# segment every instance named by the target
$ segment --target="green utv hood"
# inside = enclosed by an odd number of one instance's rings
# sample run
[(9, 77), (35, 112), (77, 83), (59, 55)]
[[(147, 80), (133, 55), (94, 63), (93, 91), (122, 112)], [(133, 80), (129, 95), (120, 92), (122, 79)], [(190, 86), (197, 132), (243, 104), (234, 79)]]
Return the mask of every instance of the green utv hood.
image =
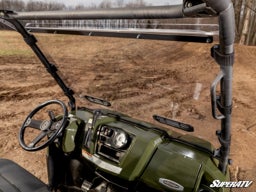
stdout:
[[(215, 178), (222, 178), (221, 173), (216, 167), (215, 163), (208, 154), (199, 151), (183, 144), (172, 141), (167, 141), (162, 143), (158, 146), (156, 151), (154, 155), (150, 161), (146, 170), (143, 174), (141, 178), (143, 182), (147, 184), (153, 188), (160, 188), (164, 190), (170, 189), (168, 182), (164, 184), (161, 180), (166, 179), (167, 181), (171, 181), (181, 186), (185, 189), (176, 191), (191, 191), (200, 184), (198, 182), (202, 176), (210, 175), (211, 179)], [(195, 141), (201, 143), (204, 145), (208, 145), (209, 143), (205, 141), (194, 138), (198, 141)], [(193, 139), (193, 137), (189, 136), (189, 139)], [(186, 139), (187, 135), (183, 137)]]
[[(217, 168), (218, 161), (213, 159), (211, 153), (214, 149), (210, 143), (202, 139), (188, 135), (184, 135), (162, 128), (158, 128), (154, 125), (149, 123), (143, 122), (137, 120), (116, 112), (109, 111), (109, 113), (113, 113), (120, 118), (106, 117), (99, 118), (98, 122), (104, 122), (102, 123), (96, 123), (98, 127), (104, 124), (111, 127), (120, 127), (132, 137), (132, 142), (125, 154), (121, 159), (120, 162), (112, 162), (107, 159), (101, 157), (97, 157), (96, 148), (97, 138), (89, 153), (97, 158), (98, 162), (102, 162), (106, 163), (119, 172), (114, 172), (111, 168), (99, 167), (104, 172), (108, 172), (109, 175), (117, 176), (125, 180), (132, 182), (137, 180), (139, 183), (144, 184), (153, 188), (165, 191), (192, 191), (199, 187), (201, 179), (204, 179), (208, 187), (214, 179), (227, 180)], [(91, 112), (84, 110), (78, 111), (76, 115), (83, 119), (88, 119), (93, 117)]]

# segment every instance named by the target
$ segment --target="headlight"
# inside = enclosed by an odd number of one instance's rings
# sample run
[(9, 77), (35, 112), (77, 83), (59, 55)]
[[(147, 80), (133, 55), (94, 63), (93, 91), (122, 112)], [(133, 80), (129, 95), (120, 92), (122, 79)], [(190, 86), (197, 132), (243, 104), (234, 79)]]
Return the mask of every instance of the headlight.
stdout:
[(114, 148), (120, 149), (121, 148), (125, 147), (128, 142), (128, 137), (126, 133), (122, 132), (116, 132), (115, 136), (114, 136), (112, 144)]

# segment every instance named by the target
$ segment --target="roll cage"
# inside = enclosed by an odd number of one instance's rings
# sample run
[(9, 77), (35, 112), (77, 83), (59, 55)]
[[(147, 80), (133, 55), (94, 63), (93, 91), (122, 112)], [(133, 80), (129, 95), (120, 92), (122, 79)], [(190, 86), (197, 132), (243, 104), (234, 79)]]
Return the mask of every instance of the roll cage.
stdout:
[[(219, 25), (219, 44), (215, 45), (211, 48), (211, 55), (220, 67), (220, 71), (216, 78), (211, 85), (211, 96), (212, 114), (214, 118), (221, 121), (221, 129), (216, 132), (221, 147), (214, 152), (213, 156), (219, 159), (219, 169), (224, 173), (227, 171), (227, 166), (230, 162), (229, 157), (231, 137), (231, 124), (232, 102), (232, 82), (234, 58), (234, 47), (235, 31), (234, 10), (231, 0), (184, 0), (182, 5), (168, 6), (147, 7), (131, 9), (127, 8), (95, 9), (97, 10), (78, 11), (42, 12), (15, 12), (7, 10), (0, 10), (0, 22), (12, 29), (14, 29), (21, 34), (25, 42), (29, 45), (58, 84), (69, 99), (69, 105), (72, 111), (76, 109), (75, 99), (73, 96), (74, 92), (68, 87), (66, 85), (57, 73), (58, 69), (54, 65), (50, 63), (37, 45), (37, 41), (35, 37), (25, 29), (19, 20), (68, 19), (164, 19), (192, 17), (207, 17), (211, 16), (218, 17)], [(198, 38), (179, 35), (169, 35), (173, 37), (168, 40), (186, 40), (211, 42), (212, 40), (210, 36), (205, 36)], [(144, 34), (140, 31), (141, 37), (148, 39), (164, 39), (168, 37), (168, 35), (154, 34)], [(128, 31), (122, 35), (119, 34), (120, 37), (138, 37), (138, 35), (131, 36), (131, 32)], [(220, 86), (220, 93), (217, 95), (217, 87)], [(104, 37), (107, 33), (101, 33)]]

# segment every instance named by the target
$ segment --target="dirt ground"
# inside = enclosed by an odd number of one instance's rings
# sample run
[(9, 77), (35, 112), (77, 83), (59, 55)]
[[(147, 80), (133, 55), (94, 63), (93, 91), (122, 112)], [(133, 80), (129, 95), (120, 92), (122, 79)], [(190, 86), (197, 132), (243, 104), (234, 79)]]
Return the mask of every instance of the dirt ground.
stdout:
[[(56, 63), (61, 63), (60, 71), (69, 72), (70, 77), (66, 79), (78, 96), (85, 93), (109, 100), (112, 104), (112, 109), (125, 113), (139, 119), (158, 124), (152, 119), (152, 115), (157, 114), (193, 125), (195, 129), (194, 135), (206, 139), (213, 143), (215, 147), (220, 146), (214, 132), (220, 128), (220, 122), (212, 118), (210, 100), (210, 84), (218, 73), (219, 67), (210, 56), (210, 49), (213, 44), (186, 43), (110, 38), (38, 34), (40, 41), (47, 42), (43, 46), (51, 55), (55, 55), (54, 59)], [(0, 108), (1, 112), (0, 117), (0, 150), (0, 156), (15, 161), (41, 179), (47, 183), (45, 160), (45, 150), (30, 153), (21, 149), (18, 142), (18, 131), (25, 118), (38, 104), (51, 99), (67, 100), (64, 95), (33, 54), (18, 34), (12, 32), (0, 31)], [(256, 139), (256, 102), (255, 98), (256, 78), (256, 47), (236, 46), (236, 59), (234, 67), (232, 132), (231, 157), (233, 161), (231, 168), (232, 181), (241, 180), (250, 180), (255, 181), (250, 188), (236, 191), (256, 191)], [(77, 102), (79, 106), (92, 105), (78, 98)], [(194, 94), (197, 87), (200, 94), (197, 100)]]

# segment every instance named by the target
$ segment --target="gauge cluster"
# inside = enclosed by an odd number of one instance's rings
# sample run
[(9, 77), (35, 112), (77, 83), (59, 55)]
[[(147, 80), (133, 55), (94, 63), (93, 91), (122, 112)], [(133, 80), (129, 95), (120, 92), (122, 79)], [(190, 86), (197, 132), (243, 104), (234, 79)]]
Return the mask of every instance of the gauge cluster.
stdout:
[(109, 159), (116, 162), (120, 162), (120, 161), (125, 154), (126, 150), (129, 148), (132, 138), (131, 136), (121, 129), (120, 128), (112, 127), (106, 125), (102, 125), (98, 131), (98, 139), (96, 153)]

